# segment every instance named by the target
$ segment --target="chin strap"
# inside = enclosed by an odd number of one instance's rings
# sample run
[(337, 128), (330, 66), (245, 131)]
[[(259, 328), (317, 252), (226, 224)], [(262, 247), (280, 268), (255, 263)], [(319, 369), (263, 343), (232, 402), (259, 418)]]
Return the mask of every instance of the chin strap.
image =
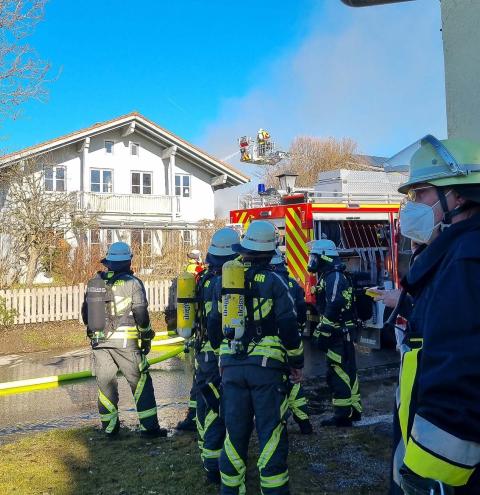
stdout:
[(468, 210), (475, 206), (475, 203), (468, 201), (462, 205), (458, 206), (452, 210), (448, 210), (447, 195), (453, 190), (451, 189), (445, 194), (443, 187), (439, 187), (435, 186), (442, 209), (444, 214), (442, 222), (440, 224), (440, 228), (442, 231), (447, 228), (451, 226), (452, 219), (456, 216), (463, 212)]

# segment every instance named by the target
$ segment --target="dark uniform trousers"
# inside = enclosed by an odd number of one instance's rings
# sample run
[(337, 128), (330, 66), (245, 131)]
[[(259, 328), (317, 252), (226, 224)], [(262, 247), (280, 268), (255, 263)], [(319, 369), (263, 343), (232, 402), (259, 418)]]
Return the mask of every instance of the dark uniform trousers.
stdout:
[(223, 495), (245, 494), (245, 476), (249, 439), (254, 426), (254, 418), (259, 441), (260, 456), (257, 465), (259, 469), (262, 494), (284, 495), (289, 493), (287, 460), (288, 452), (288, 443), (286, 427), (286, 415), (288, 408), (287, 386), (285, 373), (280, 369), (247, 364), (248, 357), (242, 365), (226, 366), (223, 370), (222, 380), (223, 388), (223, 405), (227, 433), (220, 461)]
[[(196, 417), (198, 436), (198, 441), (204, 468), (207, 472), (219, 474), (219, 460), (225, 437), (225, 426), (223, 421), (220, 417), (220, 377), (218, 367), (217, 359), (207, 359), (212, 357), (212, 353), (206, 353), (200, 352), (196, 358), (196, 376), (197, 398), (197, 408)], [(204, 356), (208, 356), (206, 361)]]
[(354, 345), (349, 335), (343, 335), (341, 329), (335, 329), (327, 340), (326, 362), (327, 364), (327, 382), (332, 394), (332, 403), (334, 407), (335, 416), (345, 418), (351, 418), (355, 412), (362, 413), (362, 408), (360, 397)]
[(100, 347), (93, 349), (93, 361), (98, 389), (98, 406), (103, 428), (107, 433), (111, 433), (118, 429), (118, 390), (117, 371), (120, 370), (126, 379), (132, 391), (140, 423), (141, 430), (155, 430), (159, 428), (156, 404), (151, 376), (148, 371), (149, 366), (146, 358), (138, 348), (110, 348)]

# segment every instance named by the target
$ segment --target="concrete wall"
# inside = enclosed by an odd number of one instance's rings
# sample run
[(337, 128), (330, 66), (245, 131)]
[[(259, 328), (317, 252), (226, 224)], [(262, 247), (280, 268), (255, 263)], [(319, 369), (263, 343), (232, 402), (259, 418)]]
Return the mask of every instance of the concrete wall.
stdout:
[(480, 32), (480, 0), (441, 0), (444, 48), (448, 133), (449, 138), (467, 138), (480, 140)]

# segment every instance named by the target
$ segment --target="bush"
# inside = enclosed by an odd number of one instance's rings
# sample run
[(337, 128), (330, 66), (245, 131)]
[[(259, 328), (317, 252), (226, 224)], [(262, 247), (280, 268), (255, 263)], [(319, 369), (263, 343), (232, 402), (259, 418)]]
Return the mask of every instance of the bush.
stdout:
[(13, 309), (8, 309), (6, 304), (6, 300), (0, 296), (0, 327), (8, 327), (13, 325), (15, 317), (18, 315), (17, 311)]

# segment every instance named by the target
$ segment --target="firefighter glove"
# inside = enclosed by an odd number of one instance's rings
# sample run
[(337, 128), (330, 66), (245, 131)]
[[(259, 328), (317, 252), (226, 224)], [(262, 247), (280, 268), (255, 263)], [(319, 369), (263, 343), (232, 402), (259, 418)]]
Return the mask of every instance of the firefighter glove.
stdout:
[(151, 340), (149, 339), (142, 339), (141, 342), (141, 350), (143, 355), (148, 355), (151, 349)]

